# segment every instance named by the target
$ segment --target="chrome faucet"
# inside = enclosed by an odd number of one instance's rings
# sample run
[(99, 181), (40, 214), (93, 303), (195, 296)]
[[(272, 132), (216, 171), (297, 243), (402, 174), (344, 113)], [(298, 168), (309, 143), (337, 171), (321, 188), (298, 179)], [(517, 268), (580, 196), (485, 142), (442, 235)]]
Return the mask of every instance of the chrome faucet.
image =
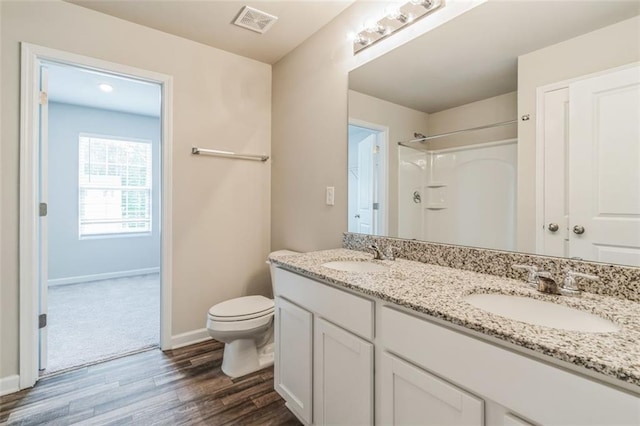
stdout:
[(527, 283), (530, 287), (544, 293), (555, 294), (560, 294), (560, 290), (558, 285), (553, 278), (550, 272), (542, 270), (538, 267), (534, 265), (512, 265), (512, 268), (517, 269), (522, 269), (528, 271)]
[(537, 266), (533, 265), (527, 265), (515, 264), (511, 266), (514, 269), (520, 269), (524, 270), (528, 272), (527, 280), (527, 284), (531, 287), (537, 289), (539, 280), (539, 274), (540, 270)]
[(529, 286), (543, 293), (570, 296), (578, 296), (582, 293), (576, 284), (576, 277), (597, 281), (600, 279), (596, 276), (582, 273), (569, 270), (565, 270), (566, 276), (561, 286), (554, 280), (552, 275), (549, 271), (540, 270), (536, 265), (511, 265), (515, 269), (522, 269), (528, 271), (528, 275), (527, 282)]
[(383, 258), (382, 252), (378, 246), (374, 244), (372, 244), (367, 248), (373, 252), (373, 259), (376, 260), (382, 260)]
[(558, 284), (553, 278), (550, 272), (546, 271), (538, 271), (537, 274), (538, 280), (536, 289), (540, 292), (550, 294), (561, 294), (561, 288)]
[(386, 247), (384, 251), (380, 249), (377, 245), (373, 244), (367, 248), (372, 251), (374, 256), (374, 260), (395, 260), (395, 254), (396, 248), (390, 245)]
[(581, 290), (577, 287), (576, 282), (576, 276), (588, 280), (597, 281), (601, 280), (597, 276), (583, 273), (577, 272), (567, 269), (565, 271), (566, 275), (563, 284), (562, 288), (560, 290), (561, 294), (569, 296), (580, 296)]

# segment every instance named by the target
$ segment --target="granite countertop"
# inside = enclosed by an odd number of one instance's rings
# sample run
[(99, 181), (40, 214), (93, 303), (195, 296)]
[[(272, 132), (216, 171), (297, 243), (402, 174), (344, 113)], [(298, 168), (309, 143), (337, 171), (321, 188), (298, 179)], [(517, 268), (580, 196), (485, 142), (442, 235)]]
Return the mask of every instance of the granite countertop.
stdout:
[[(344, 272), (324, 267), (323, 263), (342, 260), (372, 260), (372, 254), (345, 249), (335, 249), (292, 255), (271, 255), (270, 260), (286, 269), (370, 296), (402, 306), (549, 356), (619, 380), (631, 385), (640, 386), (640, 303), (617, 298), (585, 293), (580, 297), (557, 296), (544, 294), (528, 287), (524, 281), (489, 275), (400, 259), (394, 261), (378, 260), (373, 262), (389, 265), (390, 271), (361, 273)], [(463, 300), (465, 296), (476, 293), (497, 293), (524, 296), (552, 302), (586, 311), (612, 321), (622, 328), (619, 332), (599, 333), (569, 331), (533, 325), (505, 318), (474, 307)]]

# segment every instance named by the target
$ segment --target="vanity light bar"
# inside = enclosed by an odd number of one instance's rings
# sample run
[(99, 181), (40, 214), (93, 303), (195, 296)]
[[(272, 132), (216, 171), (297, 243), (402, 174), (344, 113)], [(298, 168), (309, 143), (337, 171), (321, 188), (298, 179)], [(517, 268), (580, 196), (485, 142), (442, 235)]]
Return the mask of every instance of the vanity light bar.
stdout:
[(386, 16), (362, 30), (353, 37), (353, 49), (355, 54), (383, 39), (408, 26), (420, 19), (432, 13), (445, 5), (445, 0), (411, 0), (406, 3), (391, 10), (386, 12)]

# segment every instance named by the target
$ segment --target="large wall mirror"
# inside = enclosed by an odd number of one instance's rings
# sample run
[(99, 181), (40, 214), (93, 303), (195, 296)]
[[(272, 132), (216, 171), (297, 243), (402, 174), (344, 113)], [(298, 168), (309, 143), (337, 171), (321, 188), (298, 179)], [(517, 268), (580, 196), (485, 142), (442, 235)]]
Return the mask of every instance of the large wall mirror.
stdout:
[(490, 0), (349, 73), (348, 230), (353, 232), (575, 258), (640, 267), (640, 1), (496, 1)]

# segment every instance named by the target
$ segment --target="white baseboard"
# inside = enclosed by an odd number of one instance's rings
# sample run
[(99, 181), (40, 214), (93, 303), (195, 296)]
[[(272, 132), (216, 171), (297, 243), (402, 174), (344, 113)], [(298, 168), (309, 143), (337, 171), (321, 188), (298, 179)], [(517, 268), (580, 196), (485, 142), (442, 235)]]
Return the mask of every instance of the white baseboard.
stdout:
[(203, 328), (172, 336), (171, 341), (171, 349), (175, 349), (212, 339), (208, 332), (207, 328)]
[(153, 268), (147, 268), (132, 270), (89, 275), (70, 277), (66, 278), (50, 279), (48, 281), (48, 286), (52, 286), (73, 284), (94, 281), (143, 275), (157, 273), (161, 272), (159, 267), (155, 267)]
[(2, 396), (16, 392), (20, 390), (19, 383), (19, 375), (13, 375), (1, 378), (0, 379), (0, 396)]

